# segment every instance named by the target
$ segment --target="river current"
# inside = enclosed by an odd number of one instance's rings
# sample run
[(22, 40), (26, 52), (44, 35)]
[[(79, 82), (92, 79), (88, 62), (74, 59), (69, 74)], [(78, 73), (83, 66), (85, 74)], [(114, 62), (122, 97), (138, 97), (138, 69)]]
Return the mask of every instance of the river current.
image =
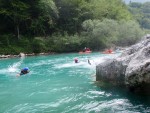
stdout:
[[(150, 96), (139, 96), (126, 91), (126, 89), (117, 87), (102, 87), (95, 81), (96, 65), (104, 61), (105, 58), (112, 58), (117, 56), (117, 54), (107, 55), (102, 54), (98, 53), (84, 54), (73, 53), (71, 54), (62, 54), (43, 56), (37, 56), (27, 57), (8, 59), (1, 59), (0, 62), (0, 113), (150, 113)], [(22, 67), (29, 67), (30, 73), (20, 77), (15, 77), (20, 71)], [(79, 63), (74, 63), (74, 58), (79, 58)], [(92, 64), (90, 66), (88, 63), (88, 58)]]

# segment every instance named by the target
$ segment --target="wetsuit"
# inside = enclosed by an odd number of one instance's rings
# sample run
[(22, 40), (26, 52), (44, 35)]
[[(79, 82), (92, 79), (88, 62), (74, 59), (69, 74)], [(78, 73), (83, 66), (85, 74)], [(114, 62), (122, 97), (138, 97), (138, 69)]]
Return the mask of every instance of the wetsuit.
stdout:
[(29, 69), (26, 67), (27, 68), (23, 68), (20, 73), (20, 75), (23, 75), (29, 73)]
[(75, 63), (78, 63), (78, 59), (74, 59)]
[(91, 66), (90, 60), (88, 58), (88, 62)]

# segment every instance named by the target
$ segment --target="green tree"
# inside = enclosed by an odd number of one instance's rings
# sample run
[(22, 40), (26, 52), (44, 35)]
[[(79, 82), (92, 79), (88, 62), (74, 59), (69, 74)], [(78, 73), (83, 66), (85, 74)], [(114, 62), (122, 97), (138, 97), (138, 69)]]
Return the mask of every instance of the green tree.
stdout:
[(100, 47), (102, 48), (113, 44), (111, 43), (114, 42), (116, 40), (116, 36), (118, 32), (117, 31), (118, 24), (117, 21), (109, 19), (104, 19), (103, 21), (97, 20), (88, 20), (83, 23), (83, 27), (85, 31), (85, 33), (84, 33), (87, 38), (88, 36), (87, 43), (89, 44), (86, 44), (92, 46), (92, 48), (96, 49), (100, 49)]
[(58, 11), (56, 6), (54, 2), (52, 1), (54, 0), (41, 0), (37, 2), (35, 6), (35, 3), (33, 9), (32, 7), (33, 12), (31, 14), (31, 18), (30, 22), (31, 20), (30, 24), (31, 23), (30, 27), (31, 33), (32, 31), (34, 35), (39, 35), (43, 36), (42, 35), (46, 36), (46, 34), (51, 33), (51, 30), (54, 29), (56, 22), (57, 17), (58, 19)]
[(12, 23), (14, 27), (16, 32), (17, 32), (17, 37), (19, 40), (20, 36), (20, 24), (28, 19), (29, 17), (28, 8), (30, 7), (22, 0), (23, 1), (19, 0), (1, 0), (0, 3), (0, 14), (9, 18), (9, 19)]
[(143, 32), (138, 23), (134, 21), (126, 21), (128, 22), (124, 21), (120, 21), (118, 29), (118, 33), (119, 32), (117, 37), (118, 37), (117, 43), (116, 44), (120, 46), (126, 46), (134, 44), (138, 41), (139, 41), (139, 39), (143, 36)]
[(150, 29), (150, 25), (149, 27), (150, 23), (150, 2), (142, 3), (144, 4), (140, 3), (132, 2), (128, 5), (130, 7), (128, 8), (131, 13), (133, 14), (134, 18), (138, 21), (142, 28), (149, 29)]
[(66, 31), (70, 34), (73, 34), (80, 33), (81, 29), (81, 23), (85, 20), (91, 18), (92, 13), (91, 12), (90, 5), (87, 1), (89, 0), (55, 0), (57, 6), (59, 11), (59, 14), (58, 27), (62, 32)]
[(140, 23), (141, 23), (142, 26), (147, 29), (150, 29), (150, 18), (143, 18)]
[(120, 0), (92, 0), (91, 3), (93, 6), (91, 11), (93, 12), (94, 18), (95, 19), (99, 19), (101, 20), (106, 18), (110, 19), (119, 20), (125, 19), (123, 20), (129, 20), (133, 17), (132, 16), (128, 10), (127, 9), (126, 5)]
[(134, 21), (126, 21), (124, 20), (118, 21), (110, 19), (104, 19), (103, 21), (97, 20), (88, 20), (84, 22), (83, 23), (83, 27), (84, 31), (83, 33), (86, 38), (85, 41), (86, 39), (87, 46), (89, 46), (93, 48), (94, 49), (99, 49), (105, 47), (110, 47), (117, 44), (117, 45), (122, 46), (126, 46), (131, 45), (138, 41), (141, 37), (143, 34), (143, 33), (139, 25), (139, 24)]

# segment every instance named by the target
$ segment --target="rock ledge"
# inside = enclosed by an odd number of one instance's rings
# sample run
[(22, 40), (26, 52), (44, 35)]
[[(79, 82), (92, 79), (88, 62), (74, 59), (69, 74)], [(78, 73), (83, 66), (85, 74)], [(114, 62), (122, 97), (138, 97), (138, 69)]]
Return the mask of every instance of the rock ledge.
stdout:
[(128, 48), (118, 57), (114, 59), (110, 59), (96, 66), (96, 80), (99, 81), (105, 81), (109, 82), (112, 81), (118, 84), (119, 85), (124, 85), (128, 87), (131, 91), (138, 92), (145, 92), (150, 94), (149, 87), (150, 89), (150, 34), (149, 34), (142, 38), (142, 39), (140, 42)]

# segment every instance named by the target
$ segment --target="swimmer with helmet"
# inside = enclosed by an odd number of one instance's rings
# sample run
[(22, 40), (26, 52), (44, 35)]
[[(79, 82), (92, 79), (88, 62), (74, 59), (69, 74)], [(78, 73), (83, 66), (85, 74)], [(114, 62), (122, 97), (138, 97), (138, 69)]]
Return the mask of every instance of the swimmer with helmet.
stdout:
[(25, 74), (29, 73), (29, 69), (30, 68), (26, 67), (22, 69), (20, 73), (21, 74), (16, 75), (18, 76), (21, 76)]

